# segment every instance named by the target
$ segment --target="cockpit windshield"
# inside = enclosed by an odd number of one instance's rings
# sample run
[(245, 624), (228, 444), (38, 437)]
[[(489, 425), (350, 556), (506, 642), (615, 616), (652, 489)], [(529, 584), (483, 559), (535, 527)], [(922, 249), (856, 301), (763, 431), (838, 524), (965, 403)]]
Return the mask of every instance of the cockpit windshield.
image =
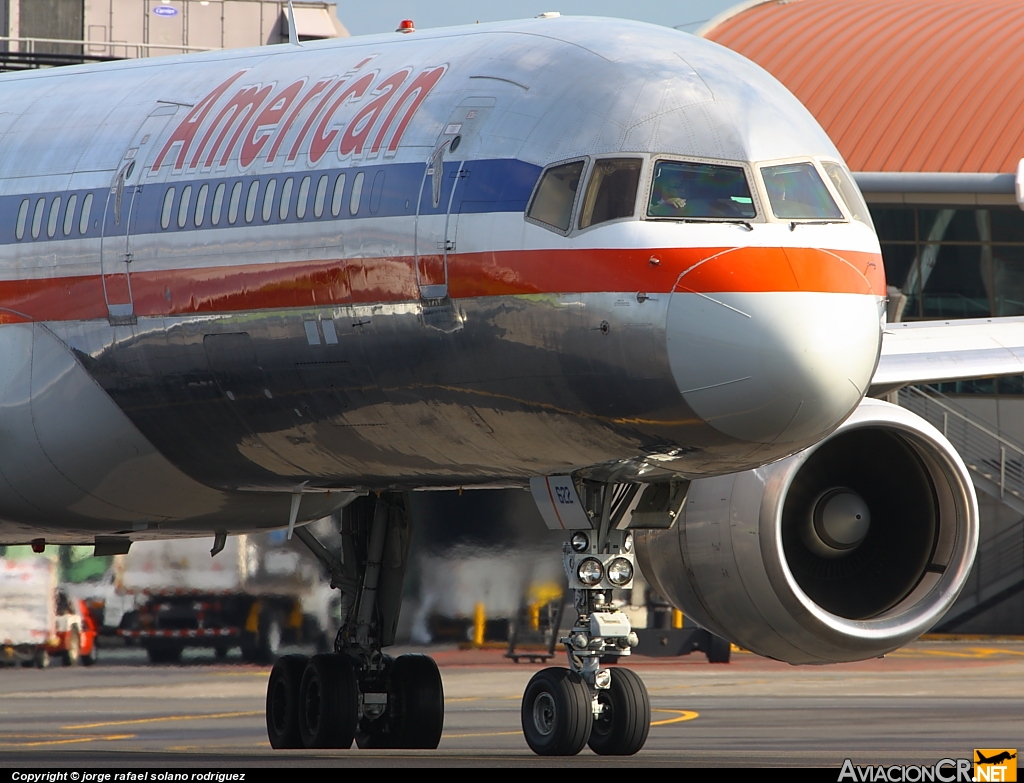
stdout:
[(749, 219), (757, 216), (745, 174), (742, 167), (700, 163), (662, 160), (655, 163), (652, 192), (647, 214), (652, 217), (685, 219), (689, 218), (720, 219)]
[(812, 220), (844, 220), (844, 215), (836, 204), (813, 164), (806, 162), (797, 162), (763, 167), (761, 171), (774, 215), (779, 219)]

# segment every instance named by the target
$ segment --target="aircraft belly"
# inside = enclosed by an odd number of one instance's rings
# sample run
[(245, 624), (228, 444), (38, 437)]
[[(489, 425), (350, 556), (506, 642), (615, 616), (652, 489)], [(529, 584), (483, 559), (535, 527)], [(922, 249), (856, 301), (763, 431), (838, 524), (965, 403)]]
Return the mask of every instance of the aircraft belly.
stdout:
[(158, 450), (186, 473), (212, 486), (228, 489), (285, 488), (307, 481), (319, 487), (446, 486), (515, 480), (651, 454), (674, 454), (672, 469), (697, 472), (736, 446), (732, 439), (705, 426), (681, 401), (664, 348), (667, 297), (638, 301), (636, 294), (606, 293), (514, 296), (293, 310), (194, 317), (140, 318), (136, 326), (118, 328), (116, 341), (106, 324), (80, 324), (68, 337), (97, 381)]
[[(239, 530), (283, 525), (287, 520), (288, 497), (275, 498), (230, 496), (187, 477), (162, 456), (84, 370), (83, 366), (47, 326), (35, 322), (0, 325), (0, 543), (28, 540), (42, 530), (60, 529), (59, 540), (89, 542), (95, 534), (131, 533), (135, 538), (209, 529), (212, 525)], [(303, 512), (316, 513), (315, 500)]]

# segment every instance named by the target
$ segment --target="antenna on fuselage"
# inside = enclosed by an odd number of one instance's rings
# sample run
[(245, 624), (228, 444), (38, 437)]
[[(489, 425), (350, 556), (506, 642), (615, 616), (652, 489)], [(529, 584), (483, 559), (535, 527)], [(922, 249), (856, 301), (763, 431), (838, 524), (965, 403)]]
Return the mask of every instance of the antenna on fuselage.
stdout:
[(293, 4), (292, 0), (288, 0), (289, 28), (289, 43), (297, 46), (301, 46), (296, 28)]

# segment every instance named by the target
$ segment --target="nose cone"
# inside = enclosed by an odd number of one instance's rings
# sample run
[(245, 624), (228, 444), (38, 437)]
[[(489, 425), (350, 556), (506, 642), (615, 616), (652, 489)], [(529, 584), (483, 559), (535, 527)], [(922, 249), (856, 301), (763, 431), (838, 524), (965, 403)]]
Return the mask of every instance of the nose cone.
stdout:
[[(846, 261), (823, 251), (814, 251), (813, 278), (789, 262), (784, 250), (758, 249), (757, 271), (764, 279), (755, 280), (743, 273), (747, 259), (730, 259), (727, 252), (684, 274), (673, 293), (668, 316), (668, 348), (672, 372), (685, 401), (698, 416), (724, 434), (746, 442), (793, 447), (814, 442), (847, 417), (863, 397), (875, 367), (881, 340), (880, 316), (883, 299), (872, 291), (872, 283)], [(773, 268), (786, 272), (769, 280), (763, 276)]]

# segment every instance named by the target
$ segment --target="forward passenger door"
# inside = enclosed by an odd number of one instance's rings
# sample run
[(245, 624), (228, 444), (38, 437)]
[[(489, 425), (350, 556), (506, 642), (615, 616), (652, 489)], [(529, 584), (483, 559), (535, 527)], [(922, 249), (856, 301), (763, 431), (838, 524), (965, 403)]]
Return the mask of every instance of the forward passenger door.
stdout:
[(141, 198), (145, 168), (162, 131), (179, 108), (176, 104), (160, 105), (148, 116), (134, 135), (119, 163), (107, 194), (101, 238), (101, 276), (110, 324), (134, 324), (136, 319), (131, 282), (131, 264), (134, 259), (134, 246), (133, 235), (136, 230), (138, 209)]
[(426, 166), (419, 196), (416, 220), (416, 273), (422, 299), (443, 299), (448, 297), (448, 259), (455, 251), (457, 216), (452, 217), (452, 205), (457, 202), (457, 190), (470, 173), (468, 160), (471, 155), (478, 132), (496, 103), (494, 97), (467, 98), (454, 110), (438, 138), (431, 156)]

